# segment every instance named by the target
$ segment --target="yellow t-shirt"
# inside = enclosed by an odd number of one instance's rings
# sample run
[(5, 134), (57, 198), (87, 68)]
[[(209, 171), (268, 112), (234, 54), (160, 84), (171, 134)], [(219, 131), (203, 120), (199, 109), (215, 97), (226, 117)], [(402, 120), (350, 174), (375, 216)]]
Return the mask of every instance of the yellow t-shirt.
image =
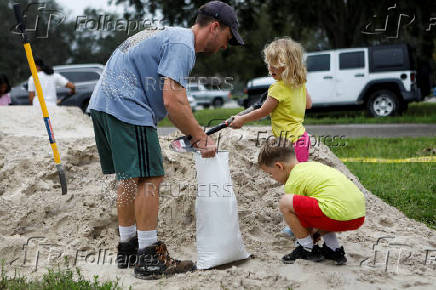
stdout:
[(364, 195), (352, 181), (339, 171), (335, 169), (318, 162), (303, 162), (297, 164), (292, 170), (284, 187), (285, 193), (308, 196), (317, 199), (321, 211), (328, 217), (335, 220), (344, 221), (359, 218), (365, 216), (365, 200)]
[(305, 84), (295, 88), (288, 86), (282, 81), (278, 81), (273, 83), (268, 90), (268, 96), (272, 97), (278, 101), (279, 103), (275, 109), (271, 113), (272, 132), (276, 138), (280, 137), (289, 139), (294, 144), (305, 131), (303, 124), (306, 107), (306, 89)]

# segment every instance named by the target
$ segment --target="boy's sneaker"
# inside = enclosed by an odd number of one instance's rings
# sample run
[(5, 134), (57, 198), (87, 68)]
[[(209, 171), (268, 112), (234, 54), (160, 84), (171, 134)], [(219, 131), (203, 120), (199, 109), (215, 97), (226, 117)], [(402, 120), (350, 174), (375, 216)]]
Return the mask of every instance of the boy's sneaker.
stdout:
[(294, 251), (289, 254), (285, 255), (282, 259), (283, 263), (288, 264), (294, 264), (296, 259), (303, 259), (310, 260), (315, 262), (319, 262), (323, 260), (324, 260), (320, 247), (318, 245), (314, 245), (311, 252), (309, 249), (305, 249), (303, 246), (299, 245), (294, 250)]
[(118, 246), (118, 250), (117, 259), (118, 268), (123, 269), (127, 268), (128, 267), (134, 267), (136, 260), (136, 256), (138, 249), (138, 239), (136, 235), (135, 236), (131, 238), (126, 242), (119, 242)]
[(136, 278), (148, 280), (158, 279), (165, 275), (165, 276), (172, 275), (178, 273), (183, 273), (196, 270), (195, 264), (191, 261), (182, 261), (174, 259), (170, 257), (166, 245), (162, 242), (156, 242), (151, 246), (139, 251), (138, 252), (138, 259), (135, 268), (134, 272)]
[(338, 248), (334, 251), (330, 248), (324, 243), (322, 249), (321, 247), (321, 251), (325, 259), (329, 259), (335, 261), (337, 265), (343, 265), (347, 263), (347, 259), (345, 256), (345, 252), (343, 247)]

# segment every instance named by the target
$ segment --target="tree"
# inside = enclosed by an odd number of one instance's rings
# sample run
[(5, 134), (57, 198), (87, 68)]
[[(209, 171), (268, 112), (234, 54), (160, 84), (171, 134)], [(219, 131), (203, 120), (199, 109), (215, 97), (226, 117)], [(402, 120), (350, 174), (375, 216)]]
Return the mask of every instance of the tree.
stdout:
[[(56, 30), (48, 25), (49, 14), (55, 12), (42, 9), (38, 10), (39, 6), (32, 5), (28, 7), (25, 19), (27, 28), (37, 28), (33, 31), (27, 33), (32, 46), (33, 54), (43, 58), (46, 63), (51, 64), (63, 63), (71, 56), (71, 43), (74, 36), (73, 27), (67, 23), (60, 23), (53, 18), (52, 24), (56, 24)], [(0, 26), (0, 41), (3, 45), (0, 48), (0, 54), (2, 57), (0, 64), (0, 71), (6, 74), (12, 84), (25, 80), (31, 75), (20, 36), (14, 33), (14, 28), (16, 24), (16, 20), (11, 5), (4, 1), (0, 1), (0, 18), (3, 20)], [(51, 10), (61, 11), (59, 6), (52, 0), (46, 2), (46, 6)], [(21, 5), (24, 12), (27, 6), (25, 1), (18, 1)], [(39, 18), (35, 17), (39, 12)]]
[[(274, 30), (270, 23), (273, 21), (268, 12), (268, 7), (260, 1), (250, 0), (241, 1), (235, 0), (230, 1), (223, 1), (234, 7), (238, 15), (240, 33), (246, 44), (243, 48), (233, 48), (210, 55), (198, 54), (196, 64), (192, 73), (193, 76), (214, 76), (233, 77), (235, 86), (241, 90), (243, 83), (254, 77), (263, 76), (267, 75), (267, 70), (262, 57), (261, 52), (265, 45), (276, 37), (283, 36)], [(164, 15), (164, 19), (168, 25), (177, 25), (188, 27), (193, 25), (198, 8), (207, 1), (201, 0), (196, 0), (188, 1), (178, 0), (174, 1), (168, 0), (152, 0), (148, 1), (134, 0), (111, 0), (117, 4), (128, 2), (135, 10), (138, 15), (154, 14), (158, 13)], [(304, 42), (312, 40), (314, 35), (321, 38), (320, 43), (324, 43), (323, 36), (319, 31), (308, 29), (301, 29), (295, 25), (292, 21), (288, 21), (281, 24), (289, 37), (296, 35), (298, 41)], [(315, 46), (312, 41), (311, 46)]]

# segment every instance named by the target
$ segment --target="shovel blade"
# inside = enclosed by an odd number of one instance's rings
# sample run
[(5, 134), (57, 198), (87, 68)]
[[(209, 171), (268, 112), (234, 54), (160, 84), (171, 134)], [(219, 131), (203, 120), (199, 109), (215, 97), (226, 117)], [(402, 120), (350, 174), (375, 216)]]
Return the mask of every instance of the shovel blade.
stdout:
[(182, 137), (180, 137), (172, 141), (169, 146), (172, 151), (184, 153), (182, 152), (192, 152), (196, 151), (192, 146), (188, 138), (189, 137), (184, 136)]
[(57, 169), (59, 174), (60, 183), (62, 191), (62, 195), (68, 194), (67, 193), (67, 184), (65, 172), (63, 168), (62, 164), (56, 164)]

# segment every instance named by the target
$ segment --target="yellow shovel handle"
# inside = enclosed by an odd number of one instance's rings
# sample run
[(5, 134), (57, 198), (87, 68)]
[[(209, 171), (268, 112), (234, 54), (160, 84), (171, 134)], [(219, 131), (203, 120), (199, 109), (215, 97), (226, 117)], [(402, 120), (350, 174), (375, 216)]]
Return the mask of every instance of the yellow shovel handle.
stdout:
[(24, 46), (28, 63), (30, 68), (37, 93), (37, 96), (42, 110), (44, 122), (48, 133), (49, 137), (50, 144), (54, 155), (54, 160), (56, 164), (60, 164), (60, 155), (55, 140), (53, 131), (49, 117), (49, 115), (45, 101), (43, 97), (42, 87), (41, 86), (37, 73), (36, 65), (35, 64), (30, 43), (25, 43)]

